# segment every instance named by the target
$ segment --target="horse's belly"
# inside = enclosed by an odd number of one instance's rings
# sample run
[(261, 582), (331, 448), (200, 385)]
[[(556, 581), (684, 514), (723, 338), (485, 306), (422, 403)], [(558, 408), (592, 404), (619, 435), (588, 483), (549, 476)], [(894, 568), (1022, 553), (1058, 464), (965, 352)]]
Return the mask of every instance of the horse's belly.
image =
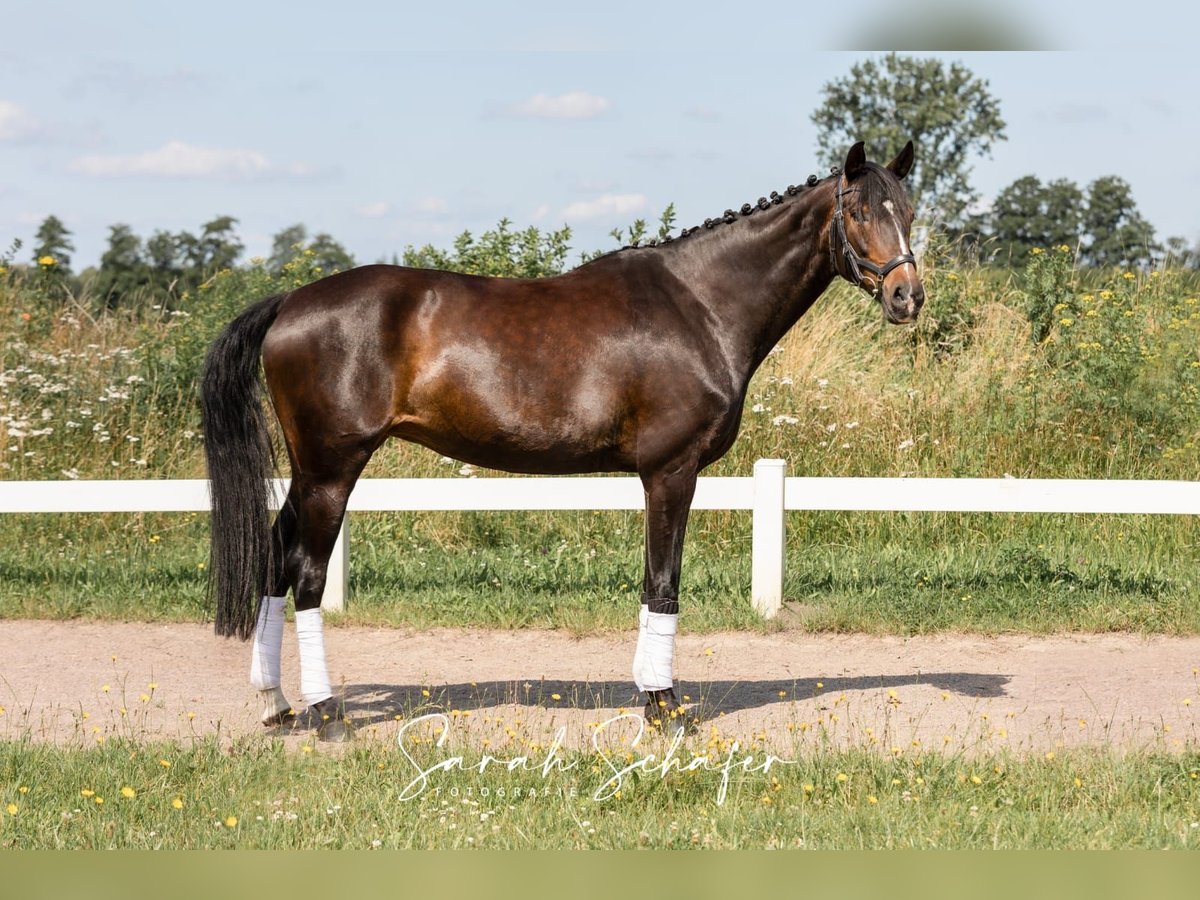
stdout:
[(621, 393), (606, 380), (579, 376), (534, 386), (517, 373), (475, 372), (471, 378), (442, 378), (416, 386), (410, 391), (406, 410), (390, 433), (415, 441), (452, 458), (482, 466), (516, 472), (549, 473), (632, 470), (632, 453), (628, 446), (630, 410), (620, 402)]

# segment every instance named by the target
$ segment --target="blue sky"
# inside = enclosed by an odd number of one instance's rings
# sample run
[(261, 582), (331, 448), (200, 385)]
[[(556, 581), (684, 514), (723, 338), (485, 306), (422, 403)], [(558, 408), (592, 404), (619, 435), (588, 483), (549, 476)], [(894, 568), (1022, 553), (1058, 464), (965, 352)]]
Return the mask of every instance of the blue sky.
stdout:
[[(424, 242), (446, 245), (464, 227), (479, 232), (506, 215), (517, 225), (572, 226), (576, 250), (609, 247), (608, 231), (675, 201), (684, 226), (794, 182), (817, 170), (815, 132), (808, 116), (820, 101), (820, 87), (872, 52), (808, 49), (853, 40), (853, 15), (809, 39), (810, 15), (783, 4), (748, 4), (732, 19), (729, 5), (653, 6), (618, 3), (564, 8), (539, 1), (521, 6), (529, 21), (516, 24), (500, 4), (459, 3), (451, 17), (428, 5), (209, 2), (202, 15), (171, 4), (123, 3), (90, 5), (21, 1), (4, 14), (7, 35), (0, 61), (0, 243), (31, 237), (41, 217), (54, 212), (75, 232), (77, 270), (99, 259), (110, 224), (124, 221), (145, 237), (156, 228), (193, 230), (217, 214), (235, 215), (249, 255), (266, 253), (272, 233), (296, 222), (334, 234), (364, 263)], [(1197, 13), (1176, 11), (1165, 29), (1152, 0), (1137, 18), (1072, 17), (1069, 5), (1025, 19), (1021, 5), (1009, 8), (1039, 46), (1089, 46), (1066, 52), (921, 53), (965, 62), (1000, 99), (1010, 138), (974, 164), (974, 183), (987, 198), (1022, 174), (1087, 182), (1106, 173), (1124, 176), (1158, 234), (1200, 238), (1200, 103), (1192, 54), (1171, 45), (1195, 30)], [(899, 148), (868, 148), (880, 158)]]

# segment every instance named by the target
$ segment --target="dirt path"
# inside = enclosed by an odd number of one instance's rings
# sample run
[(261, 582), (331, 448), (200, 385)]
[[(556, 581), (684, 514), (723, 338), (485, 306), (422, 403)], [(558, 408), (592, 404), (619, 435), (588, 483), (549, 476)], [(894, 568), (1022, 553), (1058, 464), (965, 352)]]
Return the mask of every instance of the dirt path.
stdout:
[[(706, 733), (785, 746), (828, 738), (837, 744), (871, 744), (908, 753), (916, 741), (928, 748), (1008, 747), (1040, 750), (1083, 744), (1192, 750), (1199, 746), (1196, 716), (1200, 708), (1200, 639), (1126, 636), (1008, 637), (943, 636), (910, 638), (813, 635), (795, 631), (766, 636), (734, 633), (680, 637), (676, 665), (682, 692), (703, 708)], [(422, 633), (357, 627), (327, 629), (331, 677), (344, 686), (350, 713), (365, 738), (392, 739), (401, 724), (395, 719), (440, 709), (451, 713), (451, 735), (466, 743), (500, 738), (511, 728), (543, 743), (565, 724), (565, 745), (586, 743), (595, 724), (615, 717), (622, 706), (638, 709), (629, 675), (634, 635), (577, 639), (561, 632), (449, 630)], [(229, 737), (259, 733), (256, 699), (247, 681), (249, 646), (216, 638), (205, 625), (2, 621), (0, 672), (0, 737), (87, 744), (113, 733), (169, 738), (218, 732)], [(285, 636), (285, 691), (298, 703), (294, 632)], [(306, 732), (289, 737), (289, 742), (308, 742)], [(632, 719), (604, 727), (634, 728)]]

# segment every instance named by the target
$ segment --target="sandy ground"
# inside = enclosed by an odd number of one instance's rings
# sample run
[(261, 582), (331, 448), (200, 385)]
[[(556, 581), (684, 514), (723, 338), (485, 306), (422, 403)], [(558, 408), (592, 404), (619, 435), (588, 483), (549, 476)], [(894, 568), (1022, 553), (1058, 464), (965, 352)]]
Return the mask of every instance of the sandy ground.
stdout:
[[(1200, 748), (1196, 719), (1200, 706), (1200, 638), (1141, 637), (1124, 635), (989, 638), (957, 635), (909, 638), (808, 634), (798, 630), (768, 636), (733, 633), (679, 637), (676, 662), (680, 691), (702, 713), (701, 733), (795, 749), (798, 744), (872, 745), (886, 752), (911, 752), (912, 747), (959, 749), (1004, 747), (1036, 751), (1081, 745), (1178, 750)], [(612, 734), (637, 728), (635, 720), (613, 718), (641, 708), (628, 675), (635, 636), (574, 638), (562, 632), (446, 630), (419, 633), (378, 628), (338, 627), (326, 630), (331, 677), (340, 685), (361, 740), (393, 740), (398, 730), (423, 713), (443, 711), (457, 744), (501, 746), (509, 728), (536, 742), (548, 742), (561, 726), (565, 746), (586, 746), (596, 729)], [(201, 625), (4, 621), (0, 623), (0, 737), (85, 744), (114, 734), (168, 739), (215, 733), (232, 740), (265, 732), (258, 722), (258, 700), (248, 683), (249, 645), (214, 637), (209, 627)], [(285, 691), (299, 707), (294, 632), (287, 626), (283, 671)], [(313, 732), (304, 728), (285, 736), (289, 743), (309, 743)]]

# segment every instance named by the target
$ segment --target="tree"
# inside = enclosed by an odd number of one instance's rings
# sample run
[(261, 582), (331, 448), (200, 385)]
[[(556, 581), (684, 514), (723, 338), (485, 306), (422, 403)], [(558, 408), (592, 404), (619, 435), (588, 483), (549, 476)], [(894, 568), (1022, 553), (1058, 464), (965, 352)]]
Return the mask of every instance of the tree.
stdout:
[(272, 251), (267, 263), (268, 270), (275, 274), (281, 273), (284, 267), (302, 248), (307, 238), (307, 229), (303, 224), (298, 223), (276, 233), (272, 240)]
[(326, 233), (318, 233), (304, 251), (311, 251), (313, 255), (313, 263), (324, 271), (329, 273), (350, 269), (356, 265), (354, 258), (344, 247), (330, 235)]
[(1129, 267), (1149, 265), (1160, 248), (1154, 241), (1154, 229), (1138, 212), (1129, 183), (1114, 175), (1100, 177), (1089, 185), (1087, 210), (1084, 219), (1085, 230), (1091, 239), (1085, 249), (1085, 259), (1090, 265)]
[(225, 269), (233, 267), (244, 248), (234, 231), (237, 219), (230, 216), (220, 216), (204, 225), (199, 238), (186, 233), (180, 233), (177, 239), (182, 251), (185, 272), (191, 281), (198, 283)]
[(1200, 269), (1200, 241), (1194, 246), (1189, 246), (1187, 239), (1181, 236), (1172, 236), (1166, 240), (1167, 264), (1182, 268)]
[(969, 184), (971, 157), (989, 154), (993, 143), (1007, 139), (998, 101), (988, 90), (988, 85), (960, 63), (945, 64), (936, 58), (921, 59), (892, 53), (879, 60), (866, 60), (853, 66), (848, 76), (827, 83), (823, 89), (824, 101), (811, 117), (818, 130), (818, 153), (830, 164), (841, 164), (851, 144), (861, 139), (879, 156), (894, 153), (912, 138), (916, 148), (916, 163), (906, 181), (920, 216), (936, 215), (944, 222), (954, 226), (963, 223), (967, 209), (979, 196)]
[(36, 265), (48, 257), (54, 261), (43, 267), (50, 269), (60, 276), (66, 276), (70, 274), (71, 253), (75, 248), (70, 239), (71, 233), (62, 221), (53, 215), (49, 215), (43, 220), (36, 233), (33, 248), (33, 259)]
[(1035, 247), (1045, 248), (1062, 245), (1075, 246), (1079, 241), (1085, 210), (1084, 194), (1076, 184), (1068, 179), (1058, 179), (1044, 185), (1032, 174), (1017, 180), (1000, 191), (987, 218), (991, 237), (995, 240), (997, 255), (1003, 261), (1011, 260), (1022, 265), (1029, 250)]
[(307, 227), (298, 223), (276, 233), (272, 240), (272, 251), (267, 263), (267, 269), (275, 274), (282, 273), (285, 265), (301, 253), (307, 253), (311, 258), (309, 263), (325, 272), (343, 271), (352, 268), (356, 265), (354, 258), (343, 246), (330, 235), (326, 233), (317, 234), (311, 242), (307, 242)]
[(108, 247), (102, 255), (96, 282), (96, 288), (105, 305), (110, 309), (115, 309), (137, 289), (147, 285), (149, 273), (142, 252), (142, 242), (127, 224), (117, 224), (110, 227)]

